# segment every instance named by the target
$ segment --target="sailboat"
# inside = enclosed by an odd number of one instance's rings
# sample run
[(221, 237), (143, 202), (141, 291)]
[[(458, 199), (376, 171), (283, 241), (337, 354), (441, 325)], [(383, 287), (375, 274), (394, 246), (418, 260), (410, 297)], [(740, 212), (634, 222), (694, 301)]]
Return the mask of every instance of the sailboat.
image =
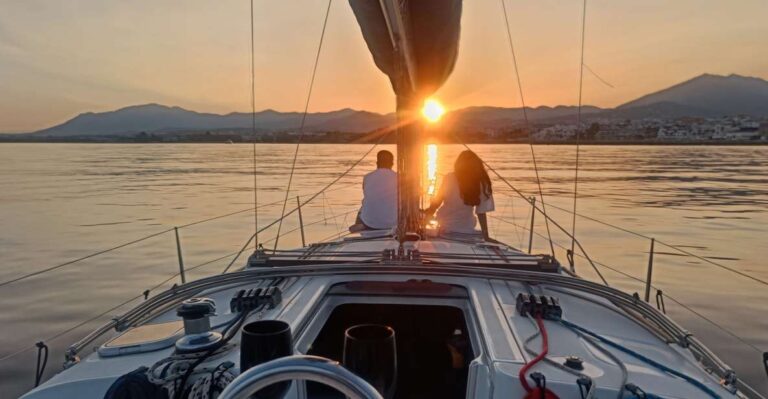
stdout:
[(421, 172), (424, 141), (417, 115), (422, 102), (449, 78), (458, 54), (462, 0), (353, 0), (349, 1), (377, 67), (390, 78), (397, 101), (398, 224), (394, 230), (369, 230), (291, 250), (255, 250), (242, 269), (182, 284), (149, 299), (73, 344), (67, 352), (64, 370), (22, 397), (26, 399), (79, 398), (359, 398), (747, 398), (735, 372), (689, 332), (636, 296), (581, 278), (550, 255), (537, 255), (475, 235), (459, 236), (444, 234), (421, 213), (423, 195)]

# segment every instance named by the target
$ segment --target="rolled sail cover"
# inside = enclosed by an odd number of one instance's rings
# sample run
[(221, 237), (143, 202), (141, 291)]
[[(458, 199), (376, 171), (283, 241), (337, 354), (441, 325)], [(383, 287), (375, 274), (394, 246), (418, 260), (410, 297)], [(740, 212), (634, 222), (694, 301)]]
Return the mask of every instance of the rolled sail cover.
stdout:
[[(435, 92), (446, 80), (453, 70), (457, 58), (462, 6), (462, 0), (349, 0), (368, 47), (378, 68), (389, 76), (395, 93), (399, 96), (424, 98)], [(415, 87), (412, 87), (409, 79), (399, 79), (397, 64), (405, 65), (404, 59), (399, 59), (395, 51), (382, 7), (385, 2), (399, 8), (403, 21), (403, 41), (410, 51), (412, 75)], [(400, 74), (407, 74), (404, 70), (400, 69)]]

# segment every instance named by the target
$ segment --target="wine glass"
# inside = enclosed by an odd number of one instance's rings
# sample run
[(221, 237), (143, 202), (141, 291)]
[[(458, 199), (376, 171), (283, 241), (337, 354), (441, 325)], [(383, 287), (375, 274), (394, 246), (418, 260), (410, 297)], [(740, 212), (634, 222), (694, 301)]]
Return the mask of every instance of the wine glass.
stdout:
[(343, 352), (343, 365), (349, 370), (361, 377), (379, 391), (385, 399), (392, 399), (396, 390), (397, 368), (397, 361), (395, 332), (393, 328), (384, 325), (368, 324), (363, 324), (350, 327), (345, 332)]

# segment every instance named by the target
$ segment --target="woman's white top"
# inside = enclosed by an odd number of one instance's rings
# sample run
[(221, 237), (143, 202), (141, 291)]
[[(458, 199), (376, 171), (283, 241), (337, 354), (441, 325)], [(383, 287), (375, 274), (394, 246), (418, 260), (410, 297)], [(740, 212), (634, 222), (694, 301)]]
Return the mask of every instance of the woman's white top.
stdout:
[(444, 202), (437, 212), (436, 216), (441, 230), (448, 232), (469, 233), (476, 233), (475, 227), (477, 223), (475, 215), (490, 212), (495, 210), (495, 206), (493, 196), (487, 196), (481, 192), (481, 200), (479, 206), (472, 206), (466, 205), (461, 197), (457, 178), (454, 173), (447, 173), (443, 179), (441, 189)]

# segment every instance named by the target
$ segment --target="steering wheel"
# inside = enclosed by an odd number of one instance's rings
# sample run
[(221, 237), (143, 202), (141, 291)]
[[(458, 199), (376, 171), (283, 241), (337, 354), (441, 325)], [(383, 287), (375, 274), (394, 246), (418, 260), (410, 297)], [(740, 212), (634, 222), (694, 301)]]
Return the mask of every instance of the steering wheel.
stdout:
[(376, 389), (363, 379), (343, 367), (339, 363), (323, 357), (304, 355), (296, 355), (276, 359), (251, 368), (242, 373), (231, 382), (219, 396), (218, 399), (246, 399), (263, 388), (275, 383), (293, 380), (306, 380), (320, 383), (336, 389), (351, 399), (383, 399)]

